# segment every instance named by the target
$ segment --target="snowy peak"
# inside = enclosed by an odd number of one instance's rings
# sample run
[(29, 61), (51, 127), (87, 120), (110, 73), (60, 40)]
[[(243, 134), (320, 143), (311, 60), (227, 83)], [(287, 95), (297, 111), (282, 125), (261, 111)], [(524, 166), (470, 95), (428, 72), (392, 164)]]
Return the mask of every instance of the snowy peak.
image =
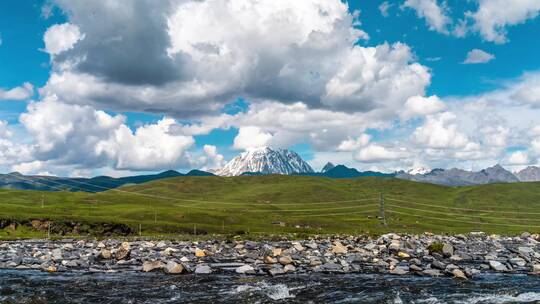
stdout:
[(325, 173), (335, 168), (336, 167), (333, 163), (329, 162), (322, 168), (321, 173)]
[(225, 176), (237, 176), (247, 172), (266, 174), (283, 174), (285, 175), (299, 173), (312, 173), (314, 172), (310, 165), (305, 162), (296, 152), (283, 149), (272, 149), (268, 147), (261, 147), (263, 148), (251, 149), (242, 153), (233, 159), (222, 168), (216, 172), (218, 175)]
[(421, 175), (426, 174), (431, 172), (432, 170), (426, 167), (417, 167), (415, 168), (409, 169), (407, 172), (407, 174), (414, 175), (420, 174)]

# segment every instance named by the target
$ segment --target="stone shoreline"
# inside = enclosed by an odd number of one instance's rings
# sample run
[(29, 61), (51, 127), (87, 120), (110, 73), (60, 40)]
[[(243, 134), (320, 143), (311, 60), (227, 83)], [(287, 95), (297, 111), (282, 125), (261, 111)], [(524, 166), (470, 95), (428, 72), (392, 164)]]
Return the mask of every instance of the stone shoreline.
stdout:
[(388, 234), (375, 238), (364, 236), (347, 236), (319, 237), (298, 241), (202, 241), (198, 242), (168, 241), (138, 241), (124, 242), (114, 239), (101, 241), (77, 240), (50, 241), (44, 240), (33, 240), (0, 242), (0, 269), (35, 269), (50, 272), (78, 271), (89, 272), (120, 272), (127, 271), (150, 272), (162, 272), (166, 274), (186, 274), (193, 273), (201, 275), (220, 273), (261, 275), (306, 274), (315, 272), (332, 273), (376, 273), (402, 275), (449, 276), (461, 279), (474, 278), (477, 274), (490, 272), (540, 274), (540, 235), (523, 234), (516, 237), (487, 236), (483, 233), (472, 233), (466, 235), (444, 236), (427, 234), (411, 235)]

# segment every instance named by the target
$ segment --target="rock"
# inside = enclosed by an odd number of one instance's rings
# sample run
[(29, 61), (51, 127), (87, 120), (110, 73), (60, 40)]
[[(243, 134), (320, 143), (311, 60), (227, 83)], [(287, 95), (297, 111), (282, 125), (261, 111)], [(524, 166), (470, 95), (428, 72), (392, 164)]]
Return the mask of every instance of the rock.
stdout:
[(167, 248), (163, 251), (163, 255), (167, 256), (171, 256), (172, 255), (179, 250), (169, 247)]
[(462, 279), (467, 279), (467, 277), (464, 272), (459, 269), (454, 269), (452, 272), (452, 273), (455, 278)]
[(295, 266), (291, 264), (286, 264), (288, 265), (285, 265), (283, 269), (284, 269), (285, 272), (294, 272), (296, 271), (296, 267)]
[(518, 247), (518, 251), (521, 255), (526, 256), (530, 256), (531, 253), (534, 253), (534, 250), (532, 248), (528, 247)]
[(394, 251), (398, 252), (401, 247), (401, 242), (397, 240), (393, 240), (388, 246), (388, 250), (390, 251)]
[(59, 248), (55, 249), (51, 251), (52, 259), (58, 261), (58, 260), (62, 260), (62, 258), (63, 258), (61, 249), (57, 249)]
[(54, 273), (57, 272), (57, 267), (53, 265), (50, 265), (52, 266), (47, 266), (49, 267), (45, 268), (45, 272), (46, 271), (50, 273)]
[(277, 259), (270, 256), (265, 256), (264, 261), (264, 263), (269, 264), (273, 264), (277, 263)]
[(449, 257), (453, 255), (454, 251), (454, 249), (452, 245), (447, 243), (445, 243), (442, 248), (442, 252), (444, 256)]
[(408, 273), (409, 273), (409, 267), (405, 266), (398, 266), (396, 267), (390, 271), (391, 274), (398, 275), (404, 275)]
[(197, 265), (194, 272), (196, 273), (194, 274), (211, 274), (213, 271), (211, 267), (207, 265)]
[(200, 258), (201, 257), (205, 257), (206, 255), (205, 251), (198, 248), (196, 248), (195, 251), (195, 256)]
[(533, 264), (532, 267), (532, 273), (535, 274), (540, 274), (540, 264)]
[(299, 252), (301, 252), (305, 250), (305, 249), (300, 243), (296, 242), (293, 245), (294, 248)]
[(61, 263), (63, 266), (72, 268), (77, 267), (78, 267), (78, 266), (77, 262), (72, 260), (68, 261), (69, 260), (63, 260)]
[(270, 275), (274, 276), (278, 275), (285, 274), (286, 271), (282, 268), (280, 267), (278, 268), (272, 268), (268, 270), (270, 271), (268, 271)]
[(409, 267), (411, 271), (414, 271), (419, 272), (423, 271), (423, 268), (417, 265), (410, 265)]
[(427, 276), (436, 277), (440, 276), (442, 275), (440, 270), (438, 269), (426, 269), (421, 273)]
[(110, 250), (103, 248), (100, 252), (100, 258), (105, 259), (110, 259), (112, 258), (112, 254)]
[(322, 265), (322, 263), (319, 259), (313, 258), (311, 258), (309, 264), (312, 267), (314, 267)]
[(318, 248), (318, 244), (315, 242), (309, 242), (311, 243), (307, 243), (306, 242), (305, 247), (307, 247), (311, 249), (316, 249)]
[(165, 266), (165, 272), (169, 274), (181, 274), (184, 270), (184, 268), (182, 264), (177, 263), (173, 261), (168, 261), (166, 265)]
[(274, 257), (279, 256), (282, 254), (282, 249), (280, 248), (274, 248), (272, 251), (272, 253)]
[(491, 260), (490, 262), (489, 260), (489, 265), (494, 271), (503, 272), (508, 271), (507, 267), (503, 264), (497, 261), (495, 261)]
[(407, 253), (400, 251), (401, 252), (397, 252), (399, 253), (397, 254), (399, 258), (406, 259), (410, 258), (410, 255)]
[(149, 272), (163, 268), (163, 263), (160, 261), (145, 261), (142, 266), (142, 271), (145, 272)]
[(293, 263), (293, 261), (291, 257), (289, 256), (283, 256), (279, 258), (279, 263), (283, 265), (288, 265)]
[(185, 257), (181, 257), (180, 260), (181, 262), (186, 263), (190, 261), (187, 257), (183, 256)]
[(432, 268), (443, 270), (447, 269), (446, 268), (446, 265), (443, 263), (437, 260), (434, 260), (431, 264)]
[(348, 251), (348, 249), (339, 242), (336, 242), (332, 247), (332, 253), (337, 254), (346, 254)]
[(521, 238), (526, 239), (530, 237), (532, 235), (528, 232), (524, 232), (521, 234)]
[(254, 268), (252, 266), (248, 265), (244, 265), (235, 269), (236, 273), (243, 274), (254, 274), (255, 272)]
[(522, 267), (526, 266), (526, 262), (527, 263), (524, 259), (519, 257), (516, 257), (509, 260), (510, 263), (515, 266)]
[(129, 259), (131, 248), (130, 244), (127, 242), (123, 242), (120, 247), (116, 250), (115, 256), (117, 260), (120, 260)]

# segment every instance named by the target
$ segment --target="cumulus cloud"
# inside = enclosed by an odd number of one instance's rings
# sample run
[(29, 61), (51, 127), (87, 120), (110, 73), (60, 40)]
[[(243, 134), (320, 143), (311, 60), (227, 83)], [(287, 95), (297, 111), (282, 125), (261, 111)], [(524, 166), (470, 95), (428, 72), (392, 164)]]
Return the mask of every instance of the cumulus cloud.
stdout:
[(442, 111), (446, 109), (446, 105), (444, 103), (439, 97), (434, 95), (427, 97), (417, 95), (409, 98), (406, 102), (403, 111), (400, 116), (404, 119), (408, 119), (420, 116), (421, 117), (437, 113)]
[(530, 164), (529, 156), (528, 155), (526, 151), (518, 151), (511, 153), (505, 163), (512, 166), (519, 165), (526, 165)]
[(497, 43), (504, 43), (508, 41), (507, 36), (507, 27), (523, 23), (530, 19), (536, 18), (540, 10), (540, 2), (535, 0), (519, 0), (510, 2), (506, 0), (479, 0), (478, 9), (474, 12), (468, 12), (467, 16), (474, 21), (473, 29), (479, 32), (484, 40)]
[(35, 139), (35, 143), (32, 147), (32, 157), (37, 160), (57, 165), (71, 165), (81, 168), (98, 168), (106, 166), (110, 166), (120, 170), (147, 170), (168, 169), (190, 164), (185, 151), (195, 143), (192, 137), (171, 133), (170, 128), (177, 123), (173, 119), (165, 118), (156, 123), (142, 126), (133, 131), (125, 125), (125, 117), (121, 115), (112, 116), (102, 111), (97, 111), (88, 106), (70, 105), (53, 100), (29, 104), (27, 113), (22, 114), (20, 119), (29, 134)]
[(486, 63), (496, 58), (495, 57), (495, 56), (482, 50), (478, 49), (473, 49), (467, 53), (467, 57), (466, 58), (463, 62), (465, 64), (475, 64)]
[(371, 144), (366, 147), (361, 149), (356, 153), (355, 152), (354, 157), (357, 161), (366, 162), (382, 162), (392, 160), (396, 160), (407, 156), (407, 152), (403, 149), (391, 149), (378, 144)]
[(437, 149), (456, 149), (465, 148), (470, 142), (467, 136), (458, 130), (458, 125), (456, 122), (456, 115), (450, 112), (443, 112), (443, 113), (427, 116), (425, 123), (417, 128), (412, 135), (412, 140), (416, 143), (428, 148)]
[(257, 127), (253, 126), (249, 126), (245, 127), (240, 127), (238, 134), (235, 138), (233, 146), (235, 149), (242, 150), (247, 150), (253, 148), (257, 148), (267, 146), (271, 140), (273, 136), (269, 133), (261, 131), (261, 129)]
[(63, 52), (73, 49), (74, 45), (80, 40), (84, 39), (84, 35), (80, 31), (78, 26), (68, 23), (58, 24), (52, 26), (48, 28), (44, 35), (45, 51), (52, 56), (58, 55)]
[(438, 4), (436, 0), (406, 0), (402, 6), (402, 8), (410, 8), (415, 10), (418, 17), (421, 18), (425, 18), (430, 30), (436, 31), (441, 33), (448, 34), (448, 25), (451, 24), (451, 19), (447, 16), (445, 7)]
[(365, 146), (370, 142), (371, 138), (371, 136), (367, 134), (363, 134), (356, 138), (349, 138), (346, 140), (342, 141), (339, 145), (337, 149), (339, 151), (354, 151), (360, 149), (360, 148)]
[(21, 86), (9, 89), (4, 89), (0, 88), (0, 101), (3, 100), (26, 100), (31, 98), (34, 94), (34, 88), (32, 84), (28, 83), (25, 83)]
[[(56, 0), (57, 4), (69, 15), (69, 24), (78, 27), (84, 38), (53, 59), (54, 72), (42, 91), (45, 96), (57, 96), (67, 102), (120, 111), (126, 110), (169, 114), (178, 117), (195, 117), (215, 113), (225, 104), (241, 95), (255, 103), (261, 100), (274, 100), (284, 103), (304, 102), (310, 106), (335, 110), (371, 111), (380, 108), (387, 109), (413, 95), (422, 94), (431, 79), (427, 68), (417, 63), (410, 49), (403, 44), (362, 47), (357, 42), (369, 36), (358, 27), (359, 13), (351, 13), (346, 3), (338, 0), (288, 1), (267, 0), (252, 2), (240, 0), (178, 1), (167, 1), (165, 5), (157, 6), (151, 1), (124, 2), (120, 5), (100, 2)], [(377, 103), (372, 102), (372, 96), (377, 96)]]

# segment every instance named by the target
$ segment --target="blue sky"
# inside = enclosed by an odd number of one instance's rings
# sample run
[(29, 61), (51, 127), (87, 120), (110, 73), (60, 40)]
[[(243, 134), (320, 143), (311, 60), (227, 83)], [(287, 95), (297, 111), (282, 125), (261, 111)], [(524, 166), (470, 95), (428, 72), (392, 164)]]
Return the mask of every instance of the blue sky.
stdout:
[[(540, 105), (540, 42), (538, 38), (540, 5), (518, 0), (509, 1), (517, 8), (508, 12), (499, 1), (454, 1), (426, 0), (366, 1), (312, 0), (296, 5), (266, 0), (256, 5), (244, 0), (181, 1), (123, 1), (109, 5), (79, 1), (8, 1), (0, 1), (0, 171), (73, 175), (111, 174), (122, 175), (136, 172), (194, 168), (215, 169), (245, 150), (265, 145), (296, 150), (318, 170), (327, 160), (363, 169), (390, 171), (421, 166), (475, 169), (499, 163), (514, 169), (537, 164), (540, 153), (540, 122), (536, 119)], [(480, 58), (470, 58), (476, 64), (464, 64), (469, 53)]]

